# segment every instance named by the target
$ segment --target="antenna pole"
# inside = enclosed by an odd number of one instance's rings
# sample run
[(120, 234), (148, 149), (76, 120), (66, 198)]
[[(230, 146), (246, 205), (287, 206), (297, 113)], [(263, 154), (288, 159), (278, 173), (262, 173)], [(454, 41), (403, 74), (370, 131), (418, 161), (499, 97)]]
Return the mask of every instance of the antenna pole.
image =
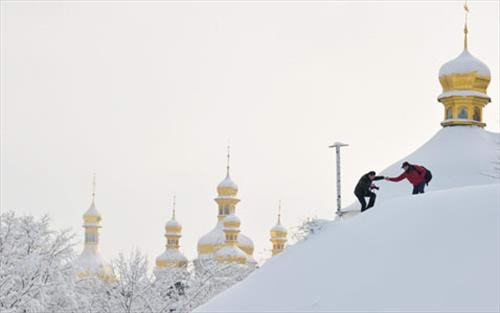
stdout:
[(341, 142), (336, 142), (332, 145), (328, 147), (331, 148), (335, 148), (336, 156), (336, 200), (337, 204), (336, 215), (340, 217), (342, 215), (341, 208), (341, 180), (340, 149), (341, 147), (348, 146), (348, 144), (340, 143)]

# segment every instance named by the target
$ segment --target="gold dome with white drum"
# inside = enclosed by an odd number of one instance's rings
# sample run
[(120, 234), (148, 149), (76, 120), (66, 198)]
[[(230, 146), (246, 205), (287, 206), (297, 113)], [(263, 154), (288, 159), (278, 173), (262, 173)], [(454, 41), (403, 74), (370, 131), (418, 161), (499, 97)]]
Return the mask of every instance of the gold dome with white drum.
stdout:
[(287, 240), (287, 230), (281, 223), (281, 201), (279, 202), (278, 217), (277, 224), (273, 227), (271, 228), (270, 235), (271, 236), (270, 240), (272, 243), (272, 255), (274, 256), (281, 253), (285, 248), (285, 247)]
[[(241, 200), (237, 198), (238, 188), (235, 182), (231, 179), (230, 172), (230, 155), (228, 147), (227, 159), (226, 176), (217, 187), (218, 197), (214, 199), (218, 206), (217, 222), (214, 228), (208, 233), (200, 238), (197, 245), (198, 253), (198, 260), (212, 259), (216, 258), (216, 254), (218, 250), (226, 246), (226, 238), (224, 222), (225, 218), (235, 214), (236, 206)], [(235, 242), (235, 246), (246, 254), (247, 261), (244, 263), (254, 265), (256, 263), (253, 257), (254, 247), (253, 241), (250, 238), (238, 231)]]
[(440, 83), (443, 89), (442, 93), (438, 97), (438, 101), (444, 105), (445, 110), (443, 122), (440, 124), (444, 127), (462, 125), (485, 127), (486, 125), (483, 121), (483, 109), (491, 100), (487, 93), (487, 88), (491, 79), (491, 75), (488, 66), (472, 55), (468, 49), (468, 32), (467, 17), (469, 9), (466, 3), (465, 5), (464, 50), (458, 57), (446, 63), (440, 68), (439, 75)]
[(165, 237), (167, 242), (165, 247), (165, 251), (160, 255), (156, 259), (156, 266), (154, 270), (156, 274), (172, 269), (185, 268), (187, 267), (188, 260), (179, 250), (180, 246), (179, 241), (181, 237), (182, 227), (180, 223), (176, 219), (175, 212), (176, 214), (176, 204), (175, 197), (174, 195), (172, 214), (172, 218), (166, 223), (165, 228)]
[(101, 255), (99, 249), (99, 231), (102, 227), (100, 224), (102, 220), (101, 215), (96, 208), (95, 203), (95, 176), (94, 174), (92, 185), (92, 197), (91, 204), (88, 210), (84, 213), (83, 218), (84, 222), (83, 227), (85, 229), (84, 238), (84, 249), (75, 262), (75, 266), (78, 270), (77, 274), (79, 278), (83, 278), (91, 276), (97, 277), (105, 281), (113, 281), (115, 278), (111, 268)]

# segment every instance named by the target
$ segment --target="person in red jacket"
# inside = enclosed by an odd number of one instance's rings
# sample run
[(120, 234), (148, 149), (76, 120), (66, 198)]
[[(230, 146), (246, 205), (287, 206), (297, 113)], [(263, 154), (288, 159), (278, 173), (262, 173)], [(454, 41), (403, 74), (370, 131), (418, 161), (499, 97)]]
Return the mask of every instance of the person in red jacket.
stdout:
[(413, 190), (412, 194), (419, 194), (424, 193), (424, 189), (426, 184), (426, 180), (425, 177), (427, 170), (422, 166), (410, 164), (409, 162), (405, 162), (401, 165), (404, 171), (400, 176), (396, 177), (385, 177), (386, 180), (394, 182), (398, 182), (406, 178), (413, 186)]

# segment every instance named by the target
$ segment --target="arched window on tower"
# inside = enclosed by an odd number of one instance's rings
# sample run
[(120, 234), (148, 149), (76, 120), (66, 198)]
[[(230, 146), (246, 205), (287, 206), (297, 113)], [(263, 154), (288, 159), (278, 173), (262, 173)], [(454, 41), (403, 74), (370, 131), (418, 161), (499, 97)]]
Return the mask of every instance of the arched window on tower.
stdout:
[(459, 111), (458, 118), (461, 119), (468, 119), (468, 112), (466, 107), (461, 107)]
[(451, 106), (449, 106), (446, 110), (446, 119), (452, 119), (453, 117), (453, 111)]
[(224, 215), (229, 215), (230, 213), (230, 209), (229, 205), (225, 205), (227, 206), (224, 206)]
[(479, 107), (475, 107), (474, 110), (473, 120), (476, 121), (480, 122), (481, 120), (481, 111)]

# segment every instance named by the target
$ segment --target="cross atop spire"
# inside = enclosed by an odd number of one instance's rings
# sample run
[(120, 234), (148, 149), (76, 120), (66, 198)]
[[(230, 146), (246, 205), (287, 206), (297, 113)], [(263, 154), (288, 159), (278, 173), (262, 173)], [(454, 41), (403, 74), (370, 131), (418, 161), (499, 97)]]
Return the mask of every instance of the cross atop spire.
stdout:
[(95, 198), (96, 181), (96, 175), (94, 171), (93, 175), (92, 186), (92, 202), (94, 202)]
[(175, 219), (176, 209), (176, 196), (174, 193), (173, 198), (173, 206), (172, 215), (172, 219)]
[(227, 168), (226, 166), (227, 172), (227, 176), (229, 176), (230, 170), (230, 145), (228, 145), (227, 148)]
[(466, 0), (464, 4), (465, 16), (464, 33), (464, 49), (467, 50), (468, 46), (468, 37), (467, 39), (468, 33), (468, 18), (469, 8), (467, 4), (467, 2)]
[(278, 215), (278, 224), (281, 224), (281, 200), (279, 200)]

